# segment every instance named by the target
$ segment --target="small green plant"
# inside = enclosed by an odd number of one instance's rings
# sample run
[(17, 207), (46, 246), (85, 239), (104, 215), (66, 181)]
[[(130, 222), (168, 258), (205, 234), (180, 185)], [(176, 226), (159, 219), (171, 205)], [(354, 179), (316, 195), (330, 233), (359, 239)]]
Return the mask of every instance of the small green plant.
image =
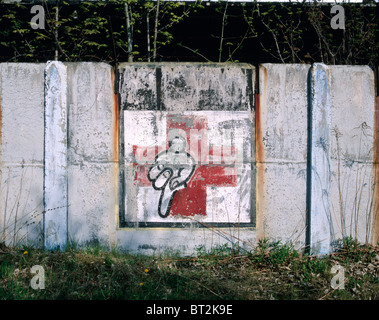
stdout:
[(291, 243), (282, 245), (280, 241), (270, 242), (267, 238), (259, 240), (258, 245), (253, 254), (252, 257), (256, 262), (266, 264), (270, 264), (274, 269), (288, 262), (289, 260), (297, 258), (300, 254), (294, 248), (294, 247)]
[(311, 283), (316, 278), (321, 276), (329, 278), (331, 265), (329, 258), (323, 257), (309, 256), (305, 255), (302, 261), (296, 264), (295, 268), (298, 273), (300, 279), (302, 283)]
[(227, 243), (221, 245), (215, 246), (207, 250), (205, 246), (200, 246), (195, 249), (198, 257), (220, 257), (232, 255), (237, 254), (239, 253), (239, 249), (237, 245), (233, 245), (231, 246)]
[[(64, 252), (57, 251), (51, 252), (28, 247), (18, 248), (1, 247), (0, 256), (0, 299), (126, 299), (130, 300), (143, 299), (275, 299), (378, 299), (378, 281), (379, 247), (365, 246), (352, 242), (350, 251), (343, 250), (322, 258), (301, 254), (294, 250), (291, 245), (265, 239), (260, 242), (257, 249), (247, 254), (235, 254), (228, 245), (222, 245), (212, 250), (206, 250), (204, 246), (198, 249), (198, 255), (186, 257), (176, 255), (146, 256), (125, 253), (119, 250), (108, 251), (98, 246), (94, 248), (67, 248)], [(33, 265), (41, 265), (45, 272), (45, 290), (35, 290), (30, 287), (31, 276), (30, 270)], [(343, 290), (332, 290), (331, 285), (332, 274), (331, 269), (337, 263), (345, 268), (346, 283)]]

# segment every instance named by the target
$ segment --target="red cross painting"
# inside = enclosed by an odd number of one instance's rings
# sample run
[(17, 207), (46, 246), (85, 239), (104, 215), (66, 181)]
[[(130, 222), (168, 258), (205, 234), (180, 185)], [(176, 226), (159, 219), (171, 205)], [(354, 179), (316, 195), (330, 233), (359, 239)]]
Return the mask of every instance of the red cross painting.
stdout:
[[(146, 147), (142, 146), (133, 146), (134, 155), (138, 157), (142, 153), (146, 157), (148, 153), (148, 149), (153, 150), (150, 154), (160, 151), (154, 158), (154, 162), (149, 165), (139, 165), (135, 172), (135, 178), (141, 186), (153, 186), (157, 190), (163, 190), (157, 209), (158, 214), (164, 218), (170, 215), (174, 216), (179, 215), (183, 216), (206, 215), (207, 186), (235, 187), (237, 183), (237, 172), (235, 164), (236, 147), (227, 146), (209, 146), (207, 139), (208, 122), (205, 116), (193, 116), (167, 115), (167, 140), (166, 151), (161, 151), (165, 148), (161, 146)], [(170, 179), (177, 179), (178, 186), (170, 186)], [(181, 176), (173, 172), (175, 165)], [(175, 156), (181, 160), (175, 162)]]
[(243, 159), (243, 154), (251, 155), (251, 148), (247, 141), (251, 141), (251, 124), (248, 112), (197, 111), (174, 114), (167, 112), (141, 111), (124, 111), (124, 128), (133, 128), (133, 130), (124, 130), (124, 154), (127, 171), (125, 201), (125, 220), (129, 222), (160, 223), (186, 222), (189, 218), (206, 222), (227, 223), (235, 222), (250, 223), (251, 177), (251, 164)]

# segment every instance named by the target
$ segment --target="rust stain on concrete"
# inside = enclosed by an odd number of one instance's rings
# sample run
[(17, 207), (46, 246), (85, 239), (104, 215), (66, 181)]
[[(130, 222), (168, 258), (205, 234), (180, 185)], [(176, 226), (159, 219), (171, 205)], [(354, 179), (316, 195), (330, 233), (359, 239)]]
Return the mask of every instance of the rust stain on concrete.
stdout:
[(114, 205), (114, 215), (109, 215), (110, 230), (110, 242), (113, 247), (116, 243), (116, 232), (119, 228), (119, 197), (119, 155), (119, 143), (120, 131), (119, 125), (120, 121), (119, 116), (120, 116), (119, 105), (119, 93), (115, 89), (115, 78), (117, 75), (117, 70), (112, 68), (111, 69), (111, 79), (113, 95), (113, 125), (112, 129), (113, 141), (113, 158), (114, 164), (113, 169), (114, 179), (113, 177), (114, 185), (114, 199), (113, 197)]
[(263, 141), (261, 123), (261, 109), (260, 94), (258, 93), (255, 98), (256, 104), (256, 142), (257, 146), (256, 157), (256, 161), (260, 163), (263, 162), (264, 157), (263, 148)]
[[(257, 229), (257, 238), (262, 239), (265, 237), (264, 232), (263, 218), (264, 216), (264, 182), (265, 178), (264, 173), (264, 148), (263, 144), (262, 121), (262, 105), (261, 96), (258, 92), (255, 97), (255, 116), (256, 134), (255, 138), (256, 144), (256, 164), (257, 168), (256, 185), (256, 213), (257, 219), (256, 223)], [(261, 92), (266, 92), (267, 80), (267, 69), (261, 66), (260, 65), (259, 71), (263, 70), (263, 78)]]
[(114, 93), (115, 92), (114, 88), (115, 80), (115, 75), (113, 69), (111, 69), (111, 77), (113, 93), (113, 108), (114, 108), (113, 113), (114, 120), (113, 123), (113, 160), (116, 162), (120, 161), (119, 160), (119, 95), (118, 93)]

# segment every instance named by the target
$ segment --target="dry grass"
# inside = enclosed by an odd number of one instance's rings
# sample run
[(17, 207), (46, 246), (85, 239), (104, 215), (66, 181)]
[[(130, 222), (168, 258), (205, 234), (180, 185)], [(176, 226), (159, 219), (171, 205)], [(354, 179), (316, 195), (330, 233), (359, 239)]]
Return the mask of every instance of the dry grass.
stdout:
[[(289, 246), (273, 245), (266, 242), (261, 244), (255, 251), (249, 254), (240, 255), (224, 247), (217, 251), (209, 252), (199, 249), (197, 256), (187, 257), (179, 257), (169, 256), (151, 257), (104, 251), (99, 248), (69, 249), (64, 252), (49, 252), (38, 249), (13, 249), (4, 247), (0, 248), (0, 299), (87, 299), (169, 300), (212, 299), (221, 300), (316, 300), (320, 299), (329, 300), (354, 299), (379, 300), (379, 248), (354, 244), (334, 254), (321, 258), (301, 254)], [(30, 283), (32, 276), (30, 270), (33, 265), (42, 265), (45, 271), (45, 290), (35, 290), (31, 288)], [(344, 289), (332, 289), (331, 284), (332, 274), (331, 269), (336, 263), (345, 267), (345, 278)]]

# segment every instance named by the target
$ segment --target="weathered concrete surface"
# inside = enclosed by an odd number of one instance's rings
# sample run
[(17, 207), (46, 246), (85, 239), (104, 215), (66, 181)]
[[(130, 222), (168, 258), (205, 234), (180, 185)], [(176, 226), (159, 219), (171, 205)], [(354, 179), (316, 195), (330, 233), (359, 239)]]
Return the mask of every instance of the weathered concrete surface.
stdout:
[(67, 99), (69, 128), (68, 135), (68, 239), (80, 245), (88, 243), (101, 243), (105, 245), (112, 245), (116, 229), (115, 222), (118, 209), (118, 136), (117, 101), (114, 97), (113, 86), (113, 71), (110, 65), (102, 63), (66, 63), (68, 79), (68, 95)]
[(312, 69), (311, 80), (312, 130), (312, 158), (311, 233), (311, 249), (313, 253), (326, 254), (336, 245), (336, 240), (349, 236), (363, 243), (369, 242), (372, 237), (373, 219), (377, 210), (375, 202), (375, 173), (373, 164), (375, 145), (374, 141), (375, 111), (374, 74), (370, 68), (363, 66), (326, 66), (322, 64), (315, 64)]
[(115, 180), (117, 173), (115, 169), (116, 164), (112, 163), (105, 163), (101, 164), (90, 161), (79, 165), (69, 165), (69, 173), (68, 177), (69, 183), (69, 196), (70, 206), (68, 212), (68, 232), (69, 240), (78, 245), (95, 244), (99, 243), (105, 246), (112, 246), (114, 241), (114, 234), (116, 230), (115, 220), (118, 206), (117, 201), (117, 192)]
[(1, 185), (0, 194), (0, 242), (4, 242), (9, 245), (22, 244), (43, 246), (43, 152), (44, 130), (44, 70), (45, 64), (13, 63), (1, 63), (0, 68), (0, 180)]
[(331, 79), (328, 67), (322, 64), (314, 64), (311, 69), (310, 82), (310, 125), (311, 135), (309, 148), (311, 149), (310, 154), (311, 157), (309, 170), (311, 170), (309, 179), (311, 196), (308, 201), (310, 201), (310, 232), (309, 237), (311, 253), (324, 254), (330, 252), (331, 238), (334, 232), (331, 226), (330, 198), (331, 194), (330, 190), (331, 186), (331, 165), (330, 161), (331, 149), (331, 96), (330, 87)]
[(216, 110), (233, 111), (250, 110), (252, 107), (252, 98), (253, 90), (252, 85), (256, 70), (249, 65), (245, 64), (232, 65), (228, 64), (187, 64), (189, 65), (167, 63), (161, 66), (161, 106), (162, 110), (178, 112), (192, 110)]
[(197, 251), (194, 249), (202, 247), (207, 250), (227, 243), (230, 247), (234, 246), (238, 246), (243, 250), (251, 251), (255, 247), (257, 242), (256, 233), (253, 229), (248, 232), (242, 228), (235, 227), (227, 228), (169, 228), (158, 227), (154, 228), (124, 229), (117, 232), (118, 246), (132, 252), (138, 252), (144, 254), (150, 254), (175, 253), (183, 255), (193, 255)]
[(331, 77), (330, 89), (332, 106), (331, 111), (331, 210), (333, 221), (333, 228), (335, 240), (347, 236), (351, 236), (364, 244), (371, 240), (374, 215), (378, 213), (378, 205), (374, 203), (375, 191), (375, 179), (373, 163), (377, 146), (374, 139), (375, 129), (375, 83), (373, 70), (366, 66), (328, 66)]
[(68, 170), (67, 145), (67, 129), (68, 125), (67, 112), (67, 73), (66, 66), (60, 62), (53, 61), (47, 63), (45, 71), (45, 134), (44, 145), (45, 159), (44, 190), (45, 218), (44, 222), (45, 230), (45, 247), (50, 249), (63, 248), (67, 245), (67, 226), (68, 192), (67, 180)]
[[(245, 246), (252, 245), (255, 241), (255, 230), (251, 227), (255, 225), (255, 160), (253, 94), (255, 75), (255, 69), (250, 65), (204, 64), (179, 64), (175, 63), (147, 64), (134, 63), (120, 65), (120, 105), (124, 111), (120, 115), (122, 135), (123, 161), (122, 174), (125, 180), (124, 189), (124, 211), (120, 218), (119, 224), (122, 228), (117, 232), (118, 245), (134, 251), (147, 252), (167, 249), (189, 253), (201, 245), (209, 246), (216, 243), (246, 241)], [(173, 194), (149, 180), (149, 173), (159, 155), (165, 154), (170, 150), (171, 140), (175, 135), (181, 136), (186, 143), (182, 154), (188, 159), (192, 157), (195, 164), (189, 172), (187, 183)], [(215, 222), (219, 228), (224, 223), (224, 228), (215, 230)], [(164, 194), (168, 199), (160, 201)]]
[(374, 131), (374, 166), (373, 170), (374, 180), (373, 213), (373, 227), (371, 243), (379, 243), (379, 96), (376, 96), (375, 102), (375, 115), (374, 124), (375, 122)]
[(257, 178), (256, 182), (257, 190), (257, 231), (260, 239), (264, 237), (275, 240), (279, 240), (283, 243), (291, 241), (299, 248), (304, 246), (305, 242), (306, 220), (306, 172), (307, 150), (307, 78), (309, 66), (305, 65), (262, 64), (259, 69), (259, 94), (256, 98), (256, 140)]
[[(238, 111), (234, 112), (220, 111), (187, 111), (173, 115), (167, 112), (145, 111), (124, 111), (124, 124), (125, 132), (124, 137), (125, 167), (128, 168), (125, 181), (126, 190), (125, 213), (127, 222), (138, 222), (143, 225), (148, 222), (175, 223), (188, 223), (193, 219), (206, 223), (248, 223), (254, 226), (252, 215), (255, 210), (255, 187), (254, 172), (255, 160), (253, 139), (254, 135), (252, 131), (254, 125), (252, 121), (250, 112)], [(169, 216), (163, 219), (156, 213), (162, 189), (155, 190), (148, 178), (148, 173), (158, 155), (167, 150), (171, 133), (182, 134), (187, 141), (185, 151), (194, 161), (193, 173), (187, 182), (187, 187), (175, 193)], [(186, 163), (187, 158), (179, 159)], [(135, 130), (127, 129), (135, 126)]]
[[(168, 250), (190, 255), (199, 246), (211, 247), (222, 243), (237, 244), (250, 251), (263, 236), (271, 240), (290, 241), (301, 249), (309, 239), (313, 253), (325, 253), (332, 249), (337, 239), (350, 235), (363, 242), (378, 242), (378, 144), (378, 103), (375, 110), (374, 78), (370, 68), (358, 66), (327, 66), (315, 64), (310, 73), (308, 65), (261, 65), (259, 71), (259, 93), (254, 106), (255, 68), (245, 64), (186, 64), (170, 63), (150, 64), (134, 63), (120, 65), (120, 104), (114, 90), (114, 74), (110, 65), (99, 63), (68, 63), (52, 62), (47, 64), (20, 64), (6, 63), (0, 65), (0, 240), (10, 244), (26, 243), (42, 246), (44, 236), (48, 247), (55, 248), (71, 241), (77, 244), (99, 243), (110, 246), (115, 245), (133, 252), (156, 253)], [(173, 176), (158, 176), (162, 159), (173, 159), (176, 151), (191, 163), (179, 168), (188, 174), (188, 180), (172, 182), (172, 190), (187, 191), (197, 169), (203, 167), (203, 171), (196, 178), (200, 186), (195, 198), (198, 205), (195, 211), (187, 210), (193, 203), (186, 193), (179, 202), (169, 204), (177, 209), (175, 216), (160, 217), (156, 211), (163, 185), (173, 181)], [(311, 201), (307, 217), (307, 199)], [(173, 167), (171, 172), (179, 172), (178, 167)], [(201, 221), (200, 225), (193, 222), (194, 218)]]
[(121, 108), (129, 110), (162, 110), (179, 112), (193, 110), (250, 110), (253, 106), (253, 84), (255, 80), (255, 69), (249, 64), (225, 64), (173, 63), (169, 62), (156, 64), (142, 63), (130, 63), (120, 64), (120, 82)]
[(156, 81), (157, 77), (157, 68), (155, 64), (135, 64), (135, 66), (127, 64), (121, 64), (119, 67), (120, 72), (119, 89), (122, 103), (121, 107), (124, 109), (133, 110), (159, 110), (158, 102), (157, 83)]

